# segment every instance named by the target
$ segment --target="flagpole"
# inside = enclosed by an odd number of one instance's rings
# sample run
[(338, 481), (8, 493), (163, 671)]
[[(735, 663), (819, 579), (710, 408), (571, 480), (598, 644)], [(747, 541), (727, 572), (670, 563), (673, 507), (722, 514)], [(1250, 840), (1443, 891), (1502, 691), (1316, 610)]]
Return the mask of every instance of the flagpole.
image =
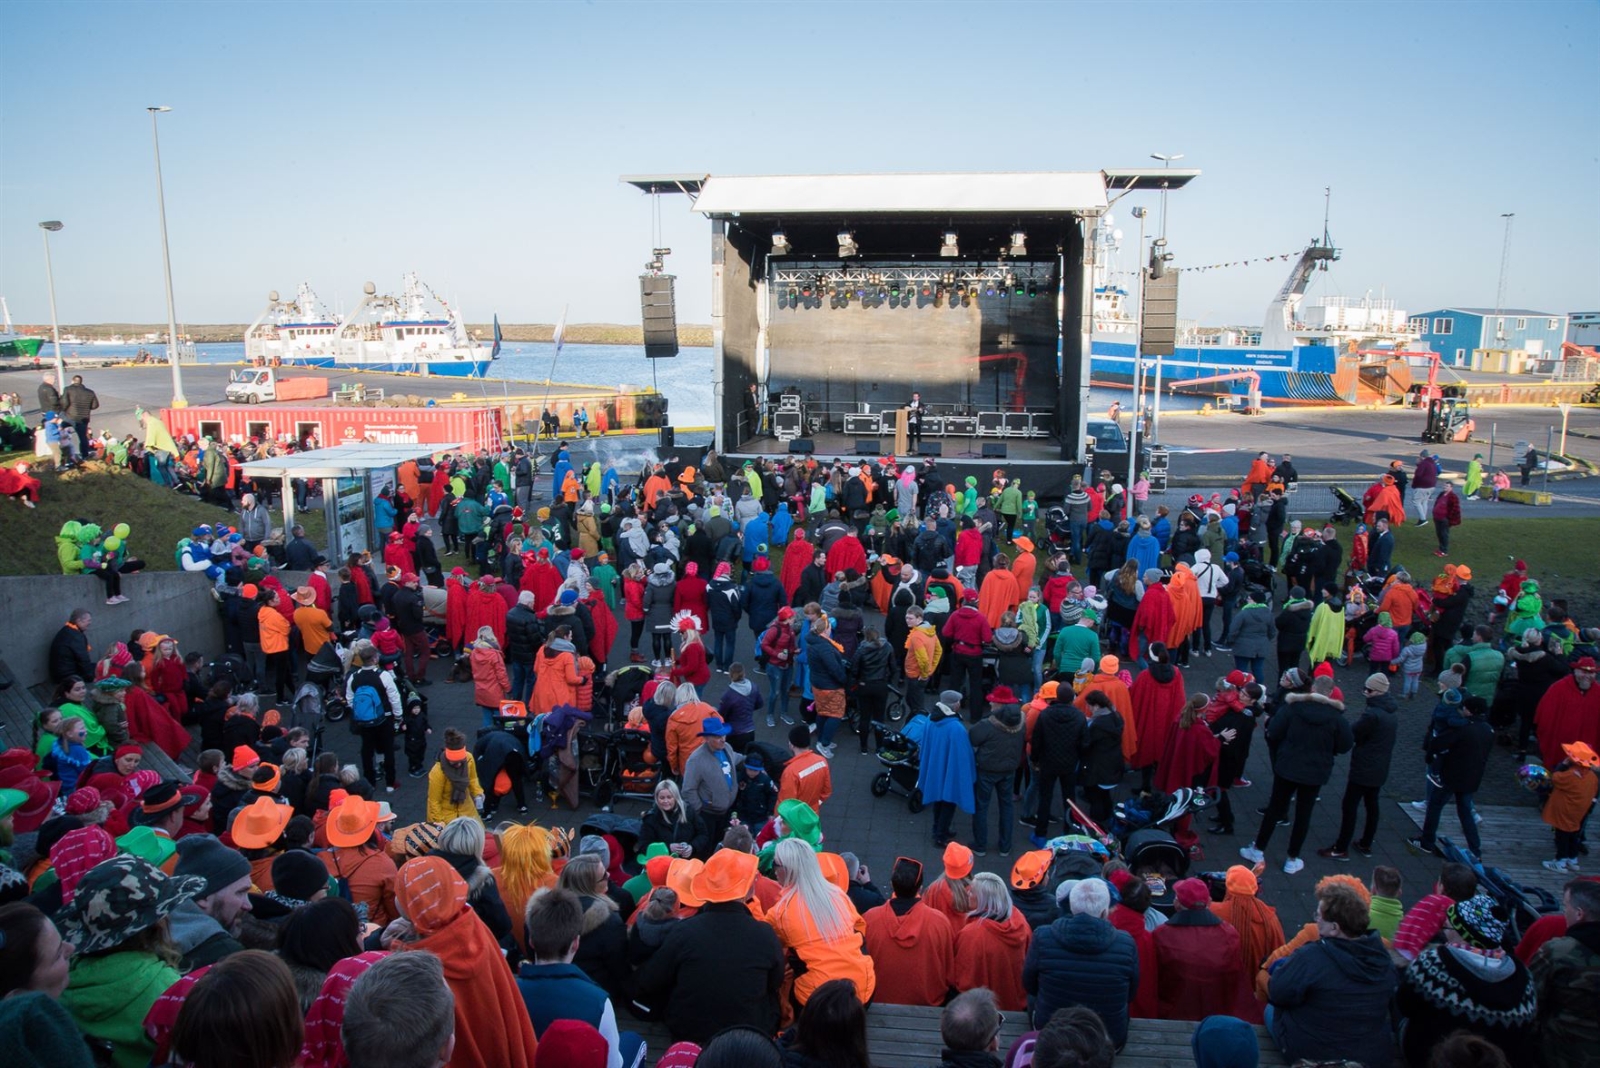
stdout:
[[(547, 410), (551, 384), (554, 372), (562, 347), (565, 321), (568, 309), (564, 304), (560, 318), (556, 326), (553, 338), (554, 346), (551, 363), (546, 379), (544, 396), (541, 406), (541, 432), (543, 427), (542, 419), (543, 413)], [(534, 452), (537, 456), (537, 439), (536, 435)]]

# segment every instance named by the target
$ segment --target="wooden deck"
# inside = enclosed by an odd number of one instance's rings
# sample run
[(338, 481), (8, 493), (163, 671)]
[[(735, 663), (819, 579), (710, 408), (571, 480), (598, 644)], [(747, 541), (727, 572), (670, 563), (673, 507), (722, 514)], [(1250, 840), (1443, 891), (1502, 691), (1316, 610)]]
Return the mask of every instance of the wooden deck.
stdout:
[[(1564, 885), (1572, 876), (1546, 870), (1540, 862), (1554, 857), (1552, 832), (1540, 819), (1537, 808), (1517, 806), (1479, 806), (1476, 810), (1483, 818), (1478, 828), (1486, 864), (1500, 869), (1522, 884), (1542, 887), (1559, 899)], [(1453, 805), (1447, 805), (1440, 822), (1438, 834), (1464, 849), (1465, 845)], [(1403, 802), (1399, 809), (1420, 830), (1425, 813)]]
[[(872, 1068), (928, 1068), (939, 1063), (942, 1044), (939, 1030), (940, 1008), (873, 1004), (867, 1014), (869, 1052)], [(1116, 1058), (1117, 1068), (1191, 1068), (1194, 1062), (1190, 1044), (1196, 1023), (1189, 1021), (1135, 1020), (1131, 1023), (1128, 1043)], [(671, 1044), (664, 1025), (641, 1022), (623, 1017), (618, 1027), (641, 1034), (649, 1045), (645, 1064), (654, 1064)], [(1002, 1057), (1017, 1038), (1030, 1029), (1025, 1013), (1006, 1013), (998, 1050)], [(1255, 1027), (1259, 1039), (1261, 1068), (1284, 1068), (1288, 1064), (1263, 1026)]]
[[(0, 692), (0, 748), (32, 748), (36, 718), (44, 706), (40, 698), (26, 687), (18, 683)], [(185, 782), (192, 780), (191, 773), (170, 758), (155, 745), (141, 746), (144, 755), (142, 766), (155, 771), (165, 779), (175, 779)], [(191, 755), (196, 749), (191, 746)]]

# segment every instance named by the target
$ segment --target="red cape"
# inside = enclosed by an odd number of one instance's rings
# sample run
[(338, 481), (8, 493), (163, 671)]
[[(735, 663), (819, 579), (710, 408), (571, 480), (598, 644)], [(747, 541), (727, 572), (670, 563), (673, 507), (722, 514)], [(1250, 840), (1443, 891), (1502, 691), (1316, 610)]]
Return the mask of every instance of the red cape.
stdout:
[(590, 644), (589, 655), (597, 666), (602, 665), (607, 661), (619, 630), (619, 625), (612, 609), (607, 605), (603, 595), (598, 588), (593, 588), (587, 601), (594, 623), (594, 633)]
[(1158, 766), (1155, 783), (1157, 789), (1169, 793), (1181, 787), (1192, 787), (1198, 778), (1204, 776), (1206, 786), (1215, 786), (1217, 777), (1217, 757), (1220, 751), (1220, 743), (1203, 721), (1197, 721), (1187, 729), (1175, 728), (1169, 734), (1165, 752)]
[(1021, 599), (1016, 579), (1010, 570), (995, 568), (986, 575), (979, 586), (979, 609), (988, 621), (991, 628), (999, 627), (1005, 613), (1016, 609)]
[(873, 959), (877, 978), (874, 999), (885, 1004), (936, 1006), (943, 1004), (949, 990), (957, 988), (954, 976), (954, 936), (946, 915), (919, 902), (903, 916), (897, 916), (889, 904), (878, 906), (864, 914), (866, 951)]
[(865, 551), (859, 539), (855, 535), (851, 534), (839, 538), (828, 551), (826, 559), (827, 572), (830, 577), (842, 571), (853, 570), (859, 575), (865, 575), (867, 571), (867, 559)]
[(447, 596), (446, 613), (446, 636), (452, 647), (459, 649), (465, 639), (469, 587), (454, 577), (446, 581)]
[(816, 547), (804, 537), (804, 533), (797, 528), (792, 535), (789, 543), (784, 551), (780, 576), (780, 581), (788, 600), (792, 600), (798, 587), (804, 568), (810, 564)]
[(1600, 684), (1591, 685), (1587, 693), (1579, 691), (1574, 677), (1570, 675), (1559, 680), (1548, 689), (1536, 709), (1535, 726), (1542, 759), (1546, 768), (1553, 768), (1565, 758), (1561, 745), (1581, 741), (1600, 751)]
[(1128, 934), (1133, 938), (1138, 955), (1140, 980), (1129, 1009), (1130, 1017), (1138, 1019), (1159, 1019), (1159, 1009), (1156, 956), (1152, 931), (1147, 928), (1144, 915), (1118, 903), (1112, 909), (1107, 918), (1114, 927)]
[(1129, 761), (1130, 767), (1141, 768), (1158, 763), (1165, 755), (1169, 736), (1176, 724), (1186, 702), (1185, 684), (1181, 670), (1173, 666), (1173, 678), (1161, 683), (1150, 670), (1143, 671), (1135, 678), (1130, 690), (1132, 717), (1137, 733), (1137, 747)]
[(562, 581), (559, 570), (548, 561), (540, 562), (535, 561), (525, 567), (521, 581), (521, 589), (534, 592), (534, 611), (542, 611), (553, 604)]
[(130, 737), (136, 742), (154, 744), (175, 761), (190, 744), (190, 735), (148, 691), (137, 685), (125, 689), (125, 703)]
[(475, 641), (480, 628), (486, 626), (490, 627), (500, 645), (505, 646), (505, 618), (507, 610), (505, 602), (495, 589), (484, 590), (481, 585), (476, 584), (468, 591), (465, 609), (465, 638), (467, 642)]
[(1176, 621), (1176, 614), (1166, 587), (1158, 584), (1153, 586), (1148, 586), (1136, 612), (1129, 634), (1129, 656), (1133, 659), (1141, 659), (1143, 651), (1141, 643), (1156, 642), (1166, 643)]

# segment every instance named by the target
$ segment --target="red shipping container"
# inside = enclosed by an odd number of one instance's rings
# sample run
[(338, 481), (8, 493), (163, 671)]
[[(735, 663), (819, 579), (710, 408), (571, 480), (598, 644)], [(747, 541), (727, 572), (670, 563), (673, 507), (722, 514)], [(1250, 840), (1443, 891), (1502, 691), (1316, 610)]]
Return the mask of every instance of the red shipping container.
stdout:
[(322, 447), (353, 443), (432, 444), (442, 448), (458, 446), (472, 450), (497, 450), (502, 443), (501, 414), (496, 408), (438, 407), (434, 408), (282, 407), (229, 405), (162, 409), (162, 419), (175, 438), (191, 433), (197, 438), (207, 435), (230, 444), (242, 444), (252, 439), (297, 442), (312, 434)]

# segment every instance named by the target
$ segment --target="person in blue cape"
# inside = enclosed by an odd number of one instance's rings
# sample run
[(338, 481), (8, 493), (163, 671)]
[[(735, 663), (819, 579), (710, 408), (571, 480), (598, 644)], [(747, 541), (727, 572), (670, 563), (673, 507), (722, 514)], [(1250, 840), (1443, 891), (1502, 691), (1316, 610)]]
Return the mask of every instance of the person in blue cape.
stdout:
[(561, 488), (568, 472), (572, 470), (570, 455), (564, 443), (558, 449), (554, 457), (552, 468), (552, 479), (550, 499), (556, 501), (561, 499)]
[(1161, 551), (1160, 544), (1151, 532), (1151, 523), (1148, 517), (1140, 517), (1136, 534), (1129, 540), (1125, 559), (1138, 561), (1140, 573), (1152, 568), (1159, 568)]
[(940, 849), (957, 837), (950, 828), (957, 809), (969, 814), (974, 811), (976, 770), (974, 752), (959, 713), (962, 700), (960, 691), (944, 690), (923, 731), (920, 743), (920, 763), (917, 787), (925, 804), (933, 810), (933, 840)]
[(793, 518), (789, 511), (788, 502), (783, 501), (778, 504), (776, 512), (769, 518), (769, 536), (765, 539), (769, 545), (787, 546), (793, 525)]
[(758, 546), (771, 543), (769, 521), (768, 516), (763, 512), (759, 512), (746, 523), (741, 535), (742, 543), (743, 560), (746, 567), (751, 566)]

